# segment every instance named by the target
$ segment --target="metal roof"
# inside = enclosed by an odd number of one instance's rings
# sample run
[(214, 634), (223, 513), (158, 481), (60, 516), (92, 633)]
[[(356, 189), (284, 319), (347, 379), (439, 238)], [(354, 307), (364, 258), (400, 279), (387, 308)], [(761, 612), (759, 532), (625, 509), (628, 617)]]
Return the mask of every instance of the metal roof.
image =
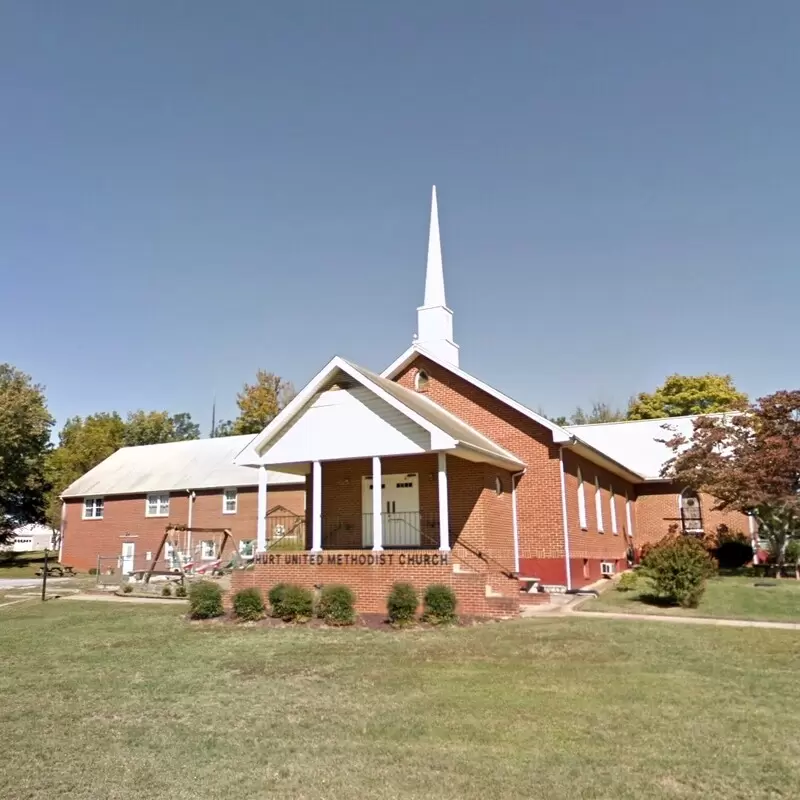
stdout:
[[(258, 481), (256, 469), (234, 465), (234, 458), (254, 439), (254, 435), (244, 435), (121, 448), (64, 490), (62, 497), (82, 497), (92, 495), (136, 494), (155, 491), (175, 491), (197, 489), (256, 486)], [(268, 485), (280, 485), (304, 482), (304, 476), (272, 471), (268, 471)]]
[(660, 479), (662, 466), (673, 456), (673, 451), (659, 440), (670, 440), (677, 432), (691, 439), (693, 431), (693, 421), (698, 416), (685, 416), (670, 418), (567, 426), (566, 430), (584, 442), (615, 460), (627, 468), (648, 480)]

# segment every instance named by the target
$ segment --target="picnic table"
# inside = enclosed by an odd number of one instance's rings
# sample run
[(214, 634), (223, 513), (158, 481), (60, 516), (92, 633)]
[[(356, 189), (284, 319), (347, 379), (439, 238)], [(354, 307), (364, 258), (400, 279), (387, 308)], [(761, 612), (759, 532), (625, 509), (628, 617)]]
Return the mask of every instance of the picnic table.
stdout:
[[(73, 567), (68, 565), (53, 564), (55, 565), (48, 565), (47, 570), (47, 575), (55, 577), (73, 576), (77, 575)], [(45, 571), (42, 566), (35, 574), (36, 577), (43, 577)]]

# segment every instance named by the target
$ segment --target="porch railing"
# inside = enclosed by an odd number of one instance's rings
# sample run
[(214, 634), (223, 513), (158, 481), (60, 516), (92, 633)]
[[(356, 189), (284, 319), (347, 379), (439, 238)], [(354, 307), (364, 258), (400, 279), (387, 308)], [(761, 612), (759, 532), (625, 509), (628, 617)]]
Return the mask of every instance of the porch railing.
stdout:
[[(416, 548), (435, 549), (439, 548), (438, 515), (421, 512), (385, 512), (380, 515), (382, 524), (382, 540), (384, 548), (412, 549)], [(322, 515), (322, 549), (353, 549), (372, 548), (374, 541), (373, 537), (375, 520), (373, 514), (357, 514), (353, 515)]]

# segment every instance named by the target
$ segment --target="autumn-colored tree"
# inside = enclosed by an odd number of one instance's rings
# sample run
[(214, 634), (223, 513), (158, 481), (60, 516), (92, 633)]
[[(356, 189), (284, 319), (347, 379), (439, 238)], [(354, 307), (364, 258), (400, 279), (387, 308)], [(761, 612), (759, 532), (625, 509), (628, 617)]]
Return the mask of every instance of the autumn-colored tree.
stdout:
[(729, 411), (743, 408), (747, 402), (747, 396), (737, 390), (730, 375), (709, 374), (697, 376), (670, 375), (652, 394), (642, 393), (632, 400), (626, 417), (631, 420), (652, 419)]
[(740, 412), (697, 417), (693, 424), (692, 438), (674, 435), (666, 441), (676, 454), (665, 466), (663, 475), (699, 491), (706, 492), (717, 499), (717, 507), (733, 509), (752, 514), (758, 521), (760, 534), (769, 541), (780, 571), (789, 542), (800, 537), (800, 391), (780, 391), (758, 400)]
[(45, 462), (53, 419), (47, 409), (43, 388), (33, 383), (30, 377), (9, 364), (0, 364), (0, 543), (7, 541), (18, 526), (44, 522), (47, 485), (45, 471)]
[(259, 369), (256, 374), (255, 384), (244, 384), (243, 390), (236, 396), (240, 415), (232, 422), (220, 422), (215, 432), (215, 436), (250, 434), (258, 433), (294, 398), (295, 390), (291, 383), (272, 373)]
[(155, 411), (147, 412), (139, 410), (128, 414), (125, 426), (124, 441), (125, 446), (133, 446), (181, 441), (199, 438), (199, 425), (192, 422), (190, 414), (186, 413), (171, 415), (166, 411)]

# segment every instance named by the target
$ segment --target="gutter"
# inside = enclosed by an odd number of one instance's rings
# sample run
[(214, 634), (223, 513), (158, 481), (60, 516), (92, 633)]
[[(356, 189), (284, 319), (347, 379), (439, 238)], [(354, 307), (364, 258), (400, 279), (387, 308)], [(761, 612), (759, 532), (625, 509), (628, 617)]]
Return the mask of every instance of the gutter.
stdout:
[(514, 547), (514, 571), (518, 576), (520, 571), (520, 559), (519, 536), (517, 506), (516, 481), (526, 473), (526, 469), (511, 475), (512, 497), (513, 543)]
[(571, 565), (569, 541), (568, 519), (566, 499), (565, 482), (565, 476), (563, 456), (564, 444), (559, 447), (560, 473), (561, 500), (562, 512), (562, 520), (564, 540), (565, 561), (567, 588), (568, 593), (572, 590)]

